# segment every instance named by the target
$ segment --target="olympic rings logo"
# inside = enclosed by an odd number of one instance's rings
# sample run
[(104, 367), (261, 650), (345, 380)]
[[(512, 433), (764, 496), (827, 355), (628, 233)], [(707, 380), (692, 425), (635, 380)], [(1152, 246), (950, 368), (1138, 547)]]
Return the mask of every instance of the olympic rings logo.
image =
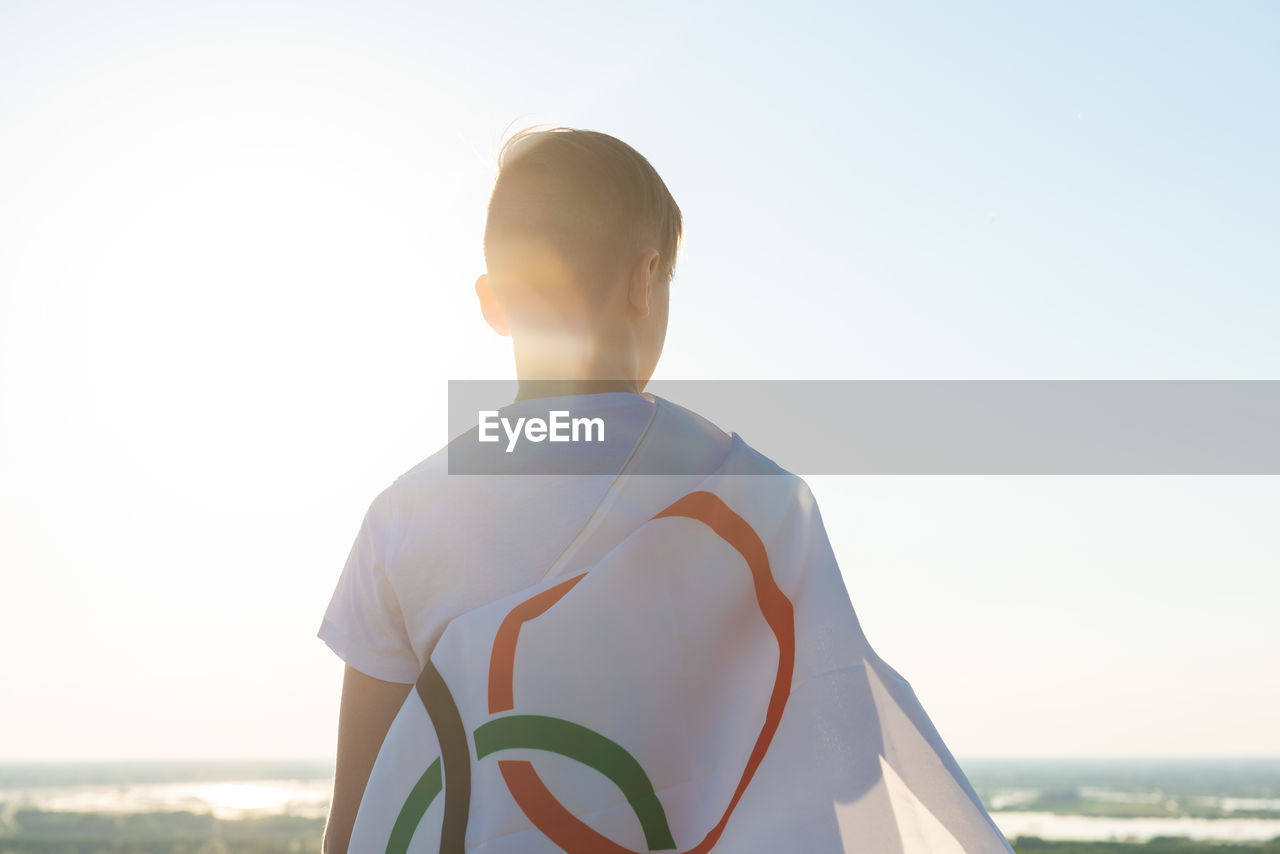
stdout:
[[(567, 720), (534, 714), (514, 714), (514, 658), (522, 626), (546, 613), (585, 577), (584, 573), (545, 590), (511, 608), (494, 637), (489, 669), (488, 702), (491, 718), (473, 731), (477, 760), (505, 750), (523, 748), (558, 753), (597, 770), (618, 786), (640, 823), (648, 852), (677, 850), (662, 804), (641, 764), (621, 746), (594, 730)], [(754, 529), (712, 492), (696, 491), (681, 498), (652, 518), (684, 517), (702, 522), (746, 559), (760, 612), (778, 642), (778, 669), (763, 724), (733, 794), (718, 822), (694, 845), (681, 854), (707, 854), (714, 846), (769, 748), (788, 700), (795, 661), (794, 614), (792, 604), (774, 580), (765, 547)], [(440, 741), (441, 755), (430, 764), (406, 799), (392, 828), (386, 854), (405, 854), (425, 811), (443, 791), (445, 800), (439, 854), (462, 854), (470, 808), (471, 756), (466, 731), (456, 705), (442, 677), (430, 661), (416, 686)], [(567, 854), (643, 854), (619, 845), (575, 816), (551, 793), (529, 760), (499, 760), (499, 769), (512, 798), (533, 825)]]

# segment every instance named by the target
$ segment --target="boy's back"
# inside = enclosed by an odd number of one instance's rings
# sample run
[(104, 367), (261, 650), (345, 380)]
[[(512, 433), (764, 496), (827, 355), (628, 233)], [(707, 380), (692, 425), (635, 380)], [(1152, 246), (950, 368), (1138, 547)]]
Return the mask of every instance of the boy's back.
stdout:
[[(371, 503), (318, 634), (345, 662), (376, 679), (409, 684), (417, 679), (441, 632), (452, 618), (541, 581), (587, 524), (642, 441), (650, 455), (679, 454), (682, 477), (667, 476), (670, 490), (698, 480), (715, 470), (729, 449), (729, 438), (711, 424), (671, 403), (629, 393), (605, 393), (527, 400), (501, 409), (503, 418), (553, 410), (567, 410), (584, 417), (600, 417), (605, 425), (604, 441), (567, 448), (587, 474), (554, 474), (566, 449), (547, 443), (520, 442), (510, 455), (501, 447), (476, 443), (474, 428), (400, 477)], [(614, 501), (607, 512), (621, 531), (643, 522), (645, 509)], [(448, 474), (453, 471), (498, 470), (506, 474)]]
[(396, 481), (369, 509), (324, 620), (320, 635), (347, 663), (339, 725), (337, 773), (324, 850), (463, 852), (777, 851), (992, 852), (1009, 850), (905, 682), (870, 650), (852, 610), (814, 502), (804, 483), (689, 411), (643, 393), (663, 348), (682, 214), (650, 163), (621, 141), (595, 132), (562, 130), (519, 135), (503, 149), (485, 231), (486, 272), (475, 282), (482, 313), (494, 331), (511, 336), (521, 391), (505, 416), (563, 408), (606, 424), (603, 443), (523, 443), (511, 454), (468, 433)]
[[(547, 501), (489, 544), (477, 545), (471, 531), (435, 529), (437, 548), (413, 542), (419, 528), (411, 512), (396, 525), (409, 542), (393, 554), (392, 579), (438, 574), (449, 582), (423, 599), (399, 599), (418, 608), (438, 635), (415, 687), (391, 726), (367, 787), (352, 837), (353, 850), (462, 852), (733, 851), (999, 852), (1008, 850), (907, 684), (872, 651), (858, 625), (811, 495), (802, 481), (688, 411), (654, 397), (649, 422), (617, 477), (552, 478)], [(466, 514), (475, 497), (539, 475), (453, 476), (447, 479), (486, 481), (457, 505)], [(521, 553), (520, 539), (541, 534), (547, 541)], [(583, 524), (574, 532), (562, 521), (570, 515)], [(585, 398), (565, 399), (570, 406), (591, 406)], [(497, 553), (505, 565), (486, 564)]]

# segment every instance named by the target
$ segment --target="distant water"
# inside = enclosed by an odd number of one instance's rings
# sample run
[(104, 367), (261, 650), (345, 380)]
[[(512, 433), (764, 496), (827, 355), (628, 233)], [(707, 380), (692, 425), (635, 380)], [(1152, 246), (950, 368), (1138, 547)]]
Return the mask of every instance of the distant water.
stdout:
[[(1280, 760), (994, 761), (962, 763), (1003, 833), (1010, 838), (1033, 836), (1055, 840), (1145, 840), (1160, 836), (1181, 836), (1195, 839), (1244, 842), (1280, 838)], [(108, 813), (189, 811), (229, 819), (281, 814), (318, 819), (326, 815), (332, 786), (331, 762), (169, 762), (0, 765), (0, 818), (16, 809)], [(1211, 803), (1263, 812), (1262, 816), (1122, 818), (1055, 814), (1034, 809), (1038, 793), (1076, 791), (1094, 799), (1139, 803), (1164, 802)]]
[(1008, 839), (1015, 839), (1020, 836), (1033, 836), (1048, 840), (1095, 841), (1125, 841), (1144, 842), (1156, 837), (1182, 837), (1206, 841), (1235, 842), (1256, 842), (1267, 841), (1280, 837), (1280, 819), (1227, 818), (1203, 819), (1185, 817), (1163, 818), (1115, 818), (1028, 812), (1003, 811), (992, 813), (992, 819)]
[(45, 787), (34, 789), (0, 789), (0, 804), (6, 809), (34, 809), (53, 812), (117, 813), (188, 812), (211, 815), (223, 819), (237, 819), (270, 815), (289, 815), (307, 818), (323, 818), (327, 813), (333, 780), (245, 780), (158, 784), (121, 784), (113, 786)]
[(318, 818), (326, 816), (332, 788), (332, 762), (280, 762), (38, 763), (0, 766), (0, 810), (37, 809), (46, 811), (107, 813), (190, 812), (231, 819), (280, 814)]
[[(1240, 759), (974, 760), (960, 763), (998, 825), (1007, 837), (1038, 836), (1045, 839), (1090, 841), (1126, 840), (1144, 841), (1161, 835), (1215, 841), (1266, 841), (1280, 837), (1280, 759)], [(1042, 808), (1045, 801), (1105, 805), (1112, 809), (1167, 809), (1171, 815), (1144, 818), (1069, 814), (1060, 809), (1050, 812)], [(1194, 811), (1217, 813), (1218, 817), (1192, 817)]]
[(1265, 799), (1280, 799), (1280, 758), (1207, 758), (1147, 759), (971, 759), (959, 763), (983, 799), (996, 790), (1025, 790), (1056, 791), (1085, 788), (1137, 794), (1159, 794), (1164, 797), (1185, 798), (1203, 797)]

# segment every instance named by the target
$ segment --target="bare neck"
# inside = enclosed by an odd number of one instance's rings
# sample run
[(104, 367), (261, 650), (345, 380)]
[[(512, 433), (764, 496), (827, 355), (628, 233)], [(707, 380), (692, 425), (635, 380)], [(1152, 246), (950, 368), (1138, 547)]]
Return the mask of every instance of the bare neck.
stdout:
[(639, 394), (639, 385), (637, 380), (558, 380), (520, 379), (518, 385), (517, 401), (536, 398), (544, 398), (615, 392)]
[(525, 336), (513, 341), (519, 387), (516, 400), (535, 398), (614, 392), (639, 393), (638, 357), (630, 335), (567, 336), (562, 333), (539, 341), (531, 341)]

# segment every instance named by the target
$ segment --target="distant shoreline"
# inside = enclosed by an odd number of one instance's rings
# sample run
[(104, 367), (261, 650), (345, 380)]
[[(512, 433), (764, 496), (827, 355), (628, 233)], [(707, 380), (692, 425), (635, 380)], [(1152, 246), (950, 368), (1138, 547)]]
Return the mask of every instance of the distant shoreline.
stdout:
[[(1046, 841), (1158, 840), (1165, 837), (1189, 837), (1205, 844), (1234, 842), (1255, 847), (1280, 837), (1280, 758), (1161, 758), (1143, 759), (964, 760), (960, 764), (1003, 833), (1012, 838), (1042, 837)], [(322, 826), (332, 788), (333, 763), (329, 760), (219, 760), (63, 761), (0, 763), (0, 838), (6, 850), (23, 851), (12, 844), (36, 825), (55, 835), (75, 825), (91, 835), (99, 825), (133, 827), (137, 832), (184, 835), (237, 825), (236, 835), (271, 826), (303, 846)]]

